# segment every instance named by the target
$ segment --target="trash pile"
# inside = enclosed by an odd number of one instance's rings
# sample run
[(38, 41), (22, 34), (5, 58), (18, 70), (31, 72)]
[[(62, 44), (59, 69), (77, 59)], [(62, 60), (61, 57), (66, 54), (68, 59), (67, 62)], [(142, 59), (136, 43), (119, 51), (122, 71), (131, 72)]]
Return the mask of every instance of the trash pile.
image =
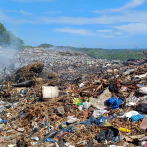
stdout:
[[(8, 74), (9, 75), (14, 74), (17, 69), (19, 70), (20, 68), (28, 66), (30, 64), (34, 64), (37, 62), (42, 62), (44, 66), (42, 72), (39, 73), (39, 77), (47, 78), (48, 73), (52, 72), (53, 71), (57, 73), (62, 80), (72, 83), (75, 78), (85, 74), (91, 75), (92, 74), (97, 74), (99, 71), (99, 74), (103, 74), (103, 72), (106, 72), (109, 67), (113, 64), (114, 70), (116, 67), (116, 69), (120, 67), (121, 64), (123, 67), (123, 63), (118, 60), (114, 61), (110, 61), (92, 58), (83, 53), (64, 50), (46, 49), (39, 47), (37, 48), (27, 48), (17, 53), (15, 57), (9, 64), (7, 62), (6, 66), (0, 63), (0, 79), (6, 78)], [(101, 71), (102, 68), (106, 70)]]
[[(31, 146), (46, 147), (99, 147), (97, 146), (106, 147), (131, 147), (138, 146), (147, 147), (147, 85), (146, 87), (147, 79), (147, 64), (144, 59), (135, 61), (133, 65), (123, 65), (123, 63), (117, 64), (118, 62), (112, 64), (112, 61), (104, 66), (102, 63), (95, 63), (100, 67), (97, 67), (97, 72), (92, 74), (81, 73), (80, 77), (73, 77), (73, 80), (66, 80), (61, 79), (60, 70), (56, 72), (51, 71), (44, 76), (41, 74), (46, 74), (44, 71), (45, 66), (40, 62), (35, 62), (37, 63), (27, 65), (18, 69), (9, 76), (6, 81), (1, 82), (0, 89), (0, 146), (7, 147), (27, 147)], [(91, 67), (96, 68), (94, 63)], [(28, 83), (32, 80), (32, 84)]]

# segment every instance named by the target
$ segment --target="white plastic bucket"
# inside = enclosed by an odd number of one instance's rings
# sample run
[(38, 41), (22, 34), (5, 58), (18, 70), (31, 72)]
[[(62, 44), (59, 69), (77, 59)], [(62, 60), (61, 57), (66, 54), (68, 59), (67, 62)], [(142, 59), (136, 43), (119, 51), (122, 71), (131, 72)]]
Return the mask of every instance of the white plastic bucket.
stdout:
[(59, 91), (57, 86), (42, 86), (42, 99), (44, 100), (48, 100), (57, 98), (59, 95)]

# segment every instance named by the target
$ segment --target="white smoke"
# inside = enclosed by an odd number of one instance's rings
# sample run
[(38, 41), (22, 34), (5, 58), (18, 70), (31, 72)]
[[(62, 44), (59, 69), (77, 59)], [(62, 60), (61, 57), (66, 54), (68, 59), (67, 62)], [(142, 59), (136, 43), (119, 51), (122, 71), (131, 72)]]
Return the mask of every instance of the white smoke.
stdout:
[(18, 51), (14, 49), (10, 48), (4, 48), (0, 47), (0, 64), (6, 65), (8, 63), (13, 59), (14, 59), (14, 58)]
[(14, 48), (4, 47), (0, 47), (0, 79), (5, 77), (10, 74), (13, 69), (14, 71), (15, 65), (12, 61), (14, 60), (16, 55), (18, 51), (19, 50), (12, 49)]

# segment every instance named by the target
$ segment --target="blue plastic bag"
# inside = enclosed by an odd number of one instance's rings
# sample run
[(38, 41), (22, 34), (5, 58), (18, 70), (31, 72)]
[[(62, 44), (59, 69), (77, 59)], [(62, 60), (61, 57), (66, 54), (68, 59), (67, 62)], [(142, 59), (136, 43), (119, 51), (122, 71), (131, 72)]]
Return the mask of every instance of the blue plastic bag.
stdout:
[[(117, 99), (117, 98), (111, 97), (110, 99), (106, 100), (105, 102), (107, 106), (111, 106), (110, 109), (116, 109), (119, 108), (120, 103), (121, 104), (122, 100), (121, 99)], [(112, 106), (111, 106), (112, 105)]]
[(107, 118), (103, 116), (102, 116), (98, 119), (97, 119), (93, 117), (88, 117), (90, 118), (82, 122), (75, 123), (74, 125), (80, 124), (84, 124), (85, 126), (94, 125), (102, 126), (105, 122), (105, 121)]
[(95, 120), (94, 123), (97, 125), (102, 126), (105, 122), (105, 121), (107, 118), (103, 116), (99, 117), (101, 118)]

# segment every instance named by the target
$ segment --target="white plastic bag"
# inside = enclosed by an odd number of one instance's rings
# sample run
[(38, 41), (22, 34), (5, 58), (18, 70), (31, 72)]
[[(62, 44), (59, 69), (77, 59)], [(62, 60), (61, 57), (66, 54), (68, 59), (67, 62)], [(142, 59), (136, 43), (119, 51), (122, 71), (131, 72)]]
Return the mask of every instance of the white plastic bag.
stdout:
[(83, 110), (83, 105), (81, 105), (77, 108), (81, 111)]
[(67, 119), (69, 119), (73, 118), (73, 116), (67, 116)]
[(78, 121), (78, 119), (76, 118), (72, 118), (68, 120), (67, 123), (73, 123)]
[(130, 111), (126, 113), (122, 116), (121, 117), (121, 118), (125, 118), (125, 117), (129, 118), (134, 115), (138, 115), (139, 113), (136, 111)]
[(111, 97), (112, 97), (112, 95), (108, 88), (105, 90), (104, 91), (98, 98), (90, 98), (90, 102), (92, 107), (99, 109), (104, 109), (105, 107), (104, 102)]
[(107, 112), (107, 110), (94, 110), (93, 114), (91, 115), (95, 118), (97, 118)]
[(131, 106), (132, 106), (136, 105), (139, 101), (140, 99), (134, 96), (129, 96), (131, 97), (126, 98), (126, 105)]
[(143, 87), (139, 88), (139, 93), (146, 94), (147, 94), (147, 87)]
[(83, 105), (84, 108), (87, 109), (91, 106), (91, 103), (89, 102), (84, 102)]
[(84, 86), (84, 82), (80, 84), (79, 87), (79, 88), (83, 88)]

